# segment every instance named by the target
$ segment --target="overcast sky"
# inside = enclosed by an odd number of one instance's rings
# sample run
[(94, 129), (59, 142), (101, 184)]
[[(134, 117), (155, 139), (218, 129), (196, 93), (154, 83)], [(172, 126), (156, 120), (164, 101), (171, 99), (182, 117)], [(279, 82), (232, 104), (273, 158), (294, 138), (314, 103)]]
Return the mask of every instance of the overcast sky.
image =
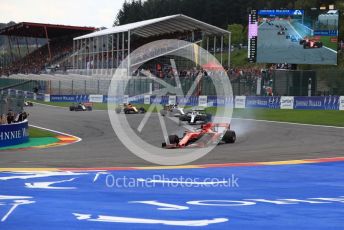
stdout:
[(0, 0), (0, 23), (6, 23), (10, 21), (21, 22), (25, 21), (28, 22), (34, 22), (69, 25), (84, 26), (90, 26), (99, 27), (103, 26), (107, 27), (111, 27), (117, 14), (121, 8), (123, 3), (126, 0)]

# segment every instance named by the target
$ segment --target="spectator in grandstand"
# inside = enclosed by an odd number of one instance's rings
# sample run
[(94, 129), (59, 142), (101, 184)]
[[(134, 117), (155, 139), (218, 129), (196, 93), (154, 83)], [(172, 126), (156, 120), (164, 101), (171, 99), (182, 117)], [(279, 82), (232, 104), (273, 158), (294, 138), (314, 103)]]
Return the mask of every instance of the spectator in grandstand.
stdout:
[(7, 116), (4, 114), (2, 114), (0, 118), (0, 124), (7, 124)]
[(25, 112), (21, 112), (18, 117), (17, 122), (21, 122), (25, 120), (26, 120), (29, 114), (24, 111)]
[(15, 122), (15, 114), (12, 110), (8, 110), (10, 111), (7, 113), (7, 124), (10, 124)]

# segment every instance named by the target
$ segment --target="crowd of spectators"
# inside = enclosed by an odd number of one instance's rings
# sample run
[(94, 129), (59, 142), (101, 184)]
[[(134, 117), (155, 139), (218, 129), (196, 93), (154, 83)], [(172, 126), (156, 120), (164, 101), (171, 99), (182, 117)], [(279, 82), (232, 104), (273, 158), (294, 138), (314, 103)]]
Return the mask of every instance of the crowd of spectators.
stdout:
[(20, 73), (27, 74), (37, 74), (41, 72), (44, 68), (49, 66), (60, 58), (67, 55), (71, 53), (73, 48), (72, 39), (59, 39), (57, 40), (52, 40), (49, 44), (50, 48), (51, 58), (49, 53), (48, 44), (42, 46), (20, 59), (13, 62), (10, 66), (0, 69), (0, 76), (4, 75), (7, 76), (14, 74)]
[(0, 125), (6, 124), (10, 124), (24, 121), (25, 120), (28, 118), (29, 114), (24, 111), (19, 113), (15, 113), (14, 111), (10, 110), (9, 110), (7, 114), (2, 114), (0, 117)]

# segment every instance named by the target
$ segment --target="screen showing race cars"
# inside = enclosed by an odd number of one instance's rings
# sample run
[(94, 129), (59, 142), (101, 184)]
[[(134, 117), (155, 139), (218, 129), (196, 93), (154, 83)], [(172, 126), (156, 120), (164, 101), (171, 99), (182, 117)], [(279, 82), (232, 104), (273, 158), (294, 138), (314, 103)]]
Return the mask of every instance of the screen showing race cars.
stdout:
[(338, 28), (339, 14), (337, 10), (328, 10), (322, 11), (314, 10), (252, 10), (249, 16), (248, 53), (249, 62), (266, 63), (308, 64), (316, 64), (337, 65)]

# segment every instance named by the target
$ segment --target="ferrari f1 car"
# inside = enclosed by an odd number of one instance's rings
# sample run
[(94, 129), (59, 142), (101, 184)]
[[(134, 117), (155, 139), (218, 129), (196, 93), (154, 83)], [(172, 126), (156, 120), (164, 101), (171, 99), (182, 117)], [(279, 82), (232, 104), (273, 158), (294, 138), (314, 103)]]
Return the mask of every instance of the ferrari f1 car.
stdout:
[(91, 103), (73, 103), (69, 108), (70, 111), (92, 111), (93, 108), (93, 104)]
[(307, 38), (301, 39), (299, 42), (301, 46), (302, 44), (304, 49), (311, 48), (321, 48), (323, 45), (324, 44), (320, 41), (313, 39), (309, 38), (305, 37)]
[(160, 112), (161, 115), (164, 116), (168, 115), (171, 116), (177, 117), (185, 114), (184, 109), (178, 106), (178, 105), (171, 104), (169, 105), (165, 105), (163, 109)]
[(200, 129), (192, 131), (188, 131), (184, 132), (184, 134), (181, 138), (176, 135), (170, 135), (168, 139), (169, 143), (164, 142), (162, 145), (163, 148), (173, 148), (196, 147), (205, 147), (213, 144), (226, 143), (234, 143), (236, 140), (236, 133), (230, 129), (230, 125), (226, 123), (208, 123), (202, 125)]
[(211, 115), (206, 113), (204, 109), (202, 108), (195, 108), (180, 116), (179, 119), (181, 121), (186, 121), (190, 124), (195, 124), (198, 122), (206, 123), (211, 121)]
[(115, 109), (116, 113), (121, 113), (122, 111), (126, 114), (132, 114), (145, 113), (146, 111), (143, 107), (137, 108), (130, 103), (126, 104), (125, 102), (123, 105), (123, 106), (118, 107)]

